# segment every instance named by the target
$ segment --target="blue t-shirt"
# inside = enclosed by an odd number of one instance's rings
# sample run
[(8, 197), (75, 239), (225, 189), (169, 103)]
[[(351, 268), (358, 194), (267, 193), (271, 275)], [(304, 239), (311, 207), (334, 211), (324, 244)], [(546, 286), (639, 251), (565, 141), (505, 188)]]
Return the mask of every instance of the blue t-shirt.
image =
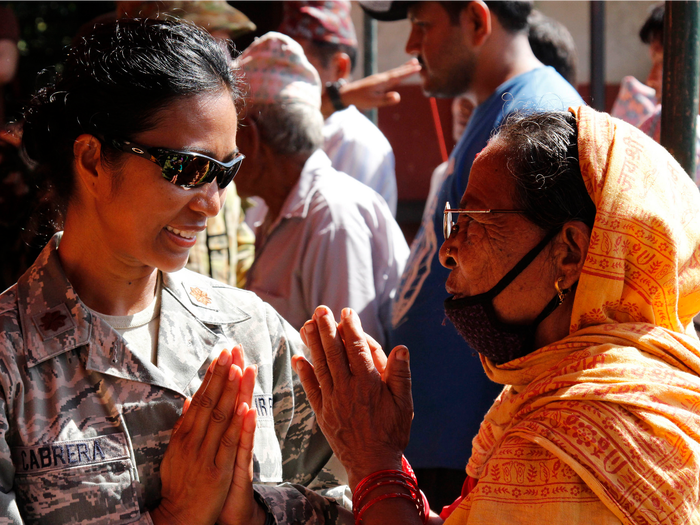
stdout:
[(584, 103), (573, 87), (551, 67), (540, 67), (506, 81), (484, 102), (475, 109), (462, 137), (451, 154), (448, 174), (435, 198), (427, 202), (422, 224), (411, 248), (411, 253), (393, 307), (393, 330), (390, 336), (391, 348), (398, 344), (405, 344), (410, 350), (415, 414), (412, 427), (410, 442), (405, 454), (414, 468), (444, 468), (463, 469), (471, 453), (471, 443), (485, 414), (503, 387), (488, 380), (475, 350), (470, 348), (445, 317), (443, 305), (446, 296), (445, 283), (450, 271), (440, 265), (438, 252), (443, 240), (442, 226), (445, 203), (449, 201), (452, 207), (458, 207), (466, 187), (472, 163), (507, 114), (516, 110), (567, 110), (569, 106), (578, 106)]

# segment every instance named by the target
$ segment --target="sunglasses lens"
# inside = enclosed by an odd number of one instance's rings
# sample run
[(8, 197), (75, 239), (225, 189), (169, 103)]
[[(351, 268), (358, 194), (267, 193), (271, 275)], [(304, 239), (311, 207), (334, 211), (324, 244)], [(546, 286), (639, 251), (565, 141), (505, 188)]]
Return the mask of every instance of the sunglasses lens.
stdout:
[(217, 181), (219, 189), (223, 189), (230, 184), (238, 172), (240, 168), (243, 158), (241, 157), (232, 167), (228, 168), (222, 168), (220, 173), (217, 177)]
[(181, 178), (178, 183), (180, 186), (193, 187), (209, 182), (214, 178), (210, 176), (214, 166), (213, 162), (203, 157), (190, 157), (188, 163), (184, 165)]
[(170, 182), (179, 186), (188, 188), (193, 187), (209, 182), (209, 178), (213, 179), (211, 172), (214, 165), (211, 161), (203, 157), (179, 153), (170, 152), (159, 159), (161, 164), (163, 177)]
[(232, 166), (228, 167), (202, 155), (184, 153), (167, 150), (159, 150), (158, 162), (162, 169), (162, 174), (165, 179), (174, 184), (184, 188), (192, 188), (211, 182), (216, 178), (220, 189), (225, 188), (233, 179), (239, 170), (243, 156), (239, 154)]

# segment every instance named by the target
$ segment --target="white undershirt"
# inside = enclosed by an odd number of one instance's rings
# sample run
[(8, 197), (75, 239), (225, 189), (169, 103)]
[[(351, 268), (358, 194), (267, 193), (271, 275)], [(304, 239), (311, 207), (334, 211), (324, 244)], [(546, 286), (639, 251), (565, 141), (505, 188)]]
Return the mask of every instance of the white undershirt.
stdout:
[(140, 357), (157, 365), (157, 346), (160, 312), (160, 303), (162, 284), (161, 273), (158, 271), (158, 276), (155, 297), (149, 306), (145, 309), (132, 315), (120, 316), (113, 316), (100, 313), (90, 309), (91, 313), (100, 317), (122, 336), (131, 350)]

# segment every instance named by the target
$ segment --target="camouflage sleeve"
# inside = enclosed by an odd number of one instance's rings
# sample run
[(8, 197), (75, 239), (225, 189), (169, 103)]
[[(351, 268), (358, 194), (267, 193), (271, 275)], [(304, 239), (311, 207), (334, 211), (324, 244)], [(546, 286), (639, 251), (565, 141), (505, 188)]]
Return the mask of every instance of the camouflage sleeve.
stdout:
[(10, 446), (8, 442), (9, 424), (9, 412), (11, 406), (12, 390), (17, 376), (11, 372), (14, 368), (14, 361), (13, 342), (17, 338), (12, 336), (18, 334), (18, 326), (15, 319), (13, 325), (4, 322), (0, 318), (0, 449), (0, 524), (23, 524), (13, 488), (15, 473), (15, 469), (12, 460)]
[(306, 523), (335, 525), (354, 523), (351, 510), (351, 496), (347, 481), (347, 475), (342, 465), (336, 458), (321, 431), (297, 375), (291, 369), (291, 359), (293, 355), (304, 355), (308, 358), (308, 351), (301, 341), (299, 334), (267, 304), (267, 321), (272, 339), (272, 348), (276, 351), (273, 367), (274, 382), (273, 393), (275, 429), (282, 450), (283, 478), (286, 483), (275, 486), (258, 484), (254, 488), (265, 501), (278, 524)]
[(334, 499), (326, 497), (302, 485), (283, 484), (276, 487), (260, 485), (255, 486), (256, 491), (267, 507), (268, 512), (274, 516), (277, 524), (294, 524), (321, 525), (330, 524), (355, 525), (352, 512), (338, 504)]
[(0, 525), (9, 525), (22, 524), (23, 522), (20, 515), (13, 489), (14, 469), (11, 459), (9, 446), (6, 440), (8, 425), (6, 414), (6, 405), (4, 392), (0, 392)]

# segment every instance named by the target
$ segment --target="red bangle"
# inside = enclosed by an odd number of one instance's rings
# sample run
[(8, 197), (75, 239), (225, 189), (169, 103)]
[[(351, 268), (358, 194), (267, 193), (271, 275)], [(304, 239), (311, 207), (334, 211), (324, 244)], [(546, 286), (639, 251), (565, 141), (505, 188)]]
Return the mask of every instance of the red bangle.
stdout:
[(413, 496), (408, 494), (402, 493), (387, 493), (379, 496), (371, 500), (365, 505), (362, 508), (355, 516), (355, 524), (358, 525), (362, 523), (363, 516), (366, 511), (373, 505), (378, 502), (388, 499), (393, 498), (401, 498), (406, 499), (412, 502), (415, 502)]
[(402, 454), (402, 470), (408, 474), (414, 480), (416, 488), (419, 491), (423, 505), (423, 523), (427, 524), (429, 518), (430, 512), (430, 507), (429, 502), (427, 498), (423, 492), (419, 490), (418, 485), (417, 478), (414, 471), (411, 466), (407, 459)]
[[(399, 497), (413, 502), (424, 524), (428, 521), (430, 509), (426, 496), (418, 489), (416, 476), (408, 461), (402, 456), (402, 470), (385, 470), (374, 472), (365, 478), (356, 486), (353, 496), (353, 510), (356, 524), (359, 525), (365, 512), (373, 505), (378, 502), (387, 499)], [(370, 493), (380, 486), (397, 485), (407, 489), (409, 493), (386, 493), (372, 499), (366, 503), (364, 503)]]

